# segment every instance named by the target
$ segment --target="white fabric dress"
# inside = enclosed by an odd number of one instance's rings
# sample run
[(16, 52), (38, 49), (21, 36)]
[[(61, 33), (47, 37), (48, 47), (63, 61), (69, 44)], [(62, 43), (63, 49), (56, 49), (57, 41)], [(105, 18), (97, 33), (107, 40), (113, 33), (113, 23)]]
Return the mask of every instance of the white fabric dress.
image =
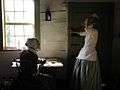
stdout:
[(86, 37), (85, 38), (85, 43), (83, 47), (80, 51), (77, 57), (75, 58), (79, 59), (83, 59), (92, 61), (96, 61), (97, 59), (96, 45), (98, 37), (98, 33), (97, 30), (93, 29), (94, 30), (86, 30), (88, 31), (84, 33)]
[(97, 52), (95, 48), (96, 48), (97, 41), (98, 37), (98, 32), (94, 29), (92, 30), (86, 30), (86, 32), (84, 33), (80, 33), (80, 35), (85, 35), (85, 43), (83, 47), (80, 51), (77, 57), (76, 56), (76, 61), (74, 67), (73, 73), (72, 82), (73, 87), (72, 90), (101, 90), (101, 79), (100, 70), (99, 63), (97, 57)]

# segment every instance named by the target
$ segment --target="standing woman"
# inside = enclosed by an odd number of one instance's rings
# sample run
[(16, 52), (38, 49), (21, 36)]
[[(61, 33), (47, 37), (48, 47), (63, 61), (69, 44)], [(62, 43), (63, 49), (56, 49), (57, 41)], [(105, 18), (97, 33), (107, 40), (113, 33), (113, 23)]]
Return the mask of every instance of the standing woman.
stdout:
[(101, 84), (100, 69), (99, 62), (97, 56), (96, 46), (98, 38), (98, 32), (96, 28), (95, 30), (95, 26), (97, 22), (97, 18), (94, 14), (94, 16), (89, 17), (85, 19), (84, 24), (84, 28), (85, 26), (84, 31), (86, 32), (74, 32), (72, 33), (76, 33), (82, 36), (85, 36), (85, 42), (83, 47), (80, 51), (77, 57), (76, 56), (76, 61), (74, 66), (73, 75), (73, 82), (72, 82), (74, 87), (73, 87), (74, 89), (72, 90), (101, 90)]

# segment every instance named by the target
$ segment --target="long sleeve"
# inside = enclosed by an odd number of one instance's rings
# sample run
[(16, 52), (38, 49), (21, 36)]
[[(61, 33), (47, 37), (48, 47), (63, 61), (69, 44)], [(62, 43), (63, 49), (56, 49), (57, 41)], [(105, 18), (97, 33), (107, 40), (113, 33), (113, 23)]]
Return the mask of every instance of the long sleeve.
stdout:
[(77, 34), (81, 36), (86, 36), (86, 32), (71, 32)]

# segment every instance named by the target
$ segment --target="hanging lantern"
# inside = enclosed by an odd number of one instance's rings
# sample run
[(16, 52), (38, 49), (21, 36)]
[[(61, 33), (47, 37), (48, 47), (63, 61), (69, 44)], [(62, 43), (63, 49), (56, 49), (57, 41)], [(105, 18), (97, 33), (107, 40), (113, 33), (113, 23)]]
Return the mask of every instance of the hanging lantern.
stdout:
[(51, 21), (51, 12), (49, 8), (47, 8), (45, 12), (45, 21)]

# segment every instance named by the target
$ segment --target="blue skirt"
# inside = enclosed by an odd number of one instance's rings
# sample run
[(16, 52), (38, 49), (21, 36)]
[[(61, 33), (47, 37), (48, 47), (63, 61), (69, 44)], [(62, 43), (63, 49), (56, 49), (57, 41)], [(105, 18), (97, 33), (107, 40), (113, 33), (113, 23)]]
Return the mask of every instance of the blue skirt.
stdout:
[(94, 61), (82, 60), (77, 59), (74, 67), (73, 74), (72, 83), (73, 89), (71, 90), (102, 90), (101, 86), (101, 82), (100, 67), (98, 61)]

